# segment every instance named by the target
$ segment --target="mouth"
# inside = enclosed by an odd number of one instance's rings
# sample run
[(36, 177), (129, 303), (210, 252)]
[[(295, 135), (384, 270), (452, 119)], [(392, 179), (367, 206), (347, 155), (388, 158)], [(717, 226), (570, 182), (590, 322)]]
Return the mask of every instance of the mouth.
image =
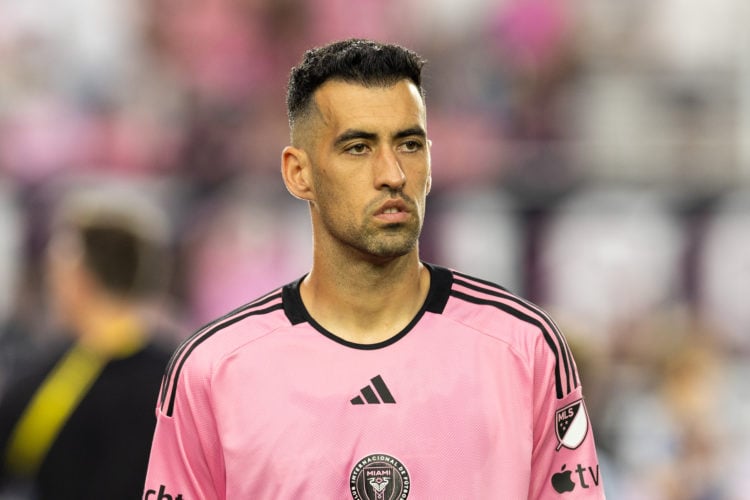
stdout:
[(375, 218), (383, 222), (391, 224), (405, 222), (410, 216), (410, 212), (405, 202), (401, 200), (391, 200), (384, 202), (375, 213)]

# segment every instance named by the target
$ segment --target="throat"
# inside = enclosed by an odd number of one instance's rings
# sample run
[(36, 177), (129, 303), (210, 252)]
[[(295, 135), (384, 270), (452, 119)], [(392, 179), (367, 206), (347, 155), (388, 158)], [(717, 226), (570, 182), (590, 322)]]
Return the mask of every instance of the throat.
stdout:
[(383, 343), (394, 338), (404, 331), (418, 313), (419, 309), (412, 315), (396, 319), (389, 317), (377, 316), (357, 318), (355, 321), (336, 321), (330, 322), (330, 326), (321, 324), (328, 332), (337, 337), (348, 342), (363, 345), (371, 345)]
[(314, 270), (303, 282), (300, 288), (301, 298), (309, 314), (321, 327), (334, 336), (348, 342), (365, 345), (382, 343), (396, 336), (408, 326), (422, 309), (429, 291), (430, 281), (429, 271), (420, 262), (417, 272), (407, 278), (403, 277), (393, 282), (374, 280), (334, 284), (320, 282), (314, 274)]

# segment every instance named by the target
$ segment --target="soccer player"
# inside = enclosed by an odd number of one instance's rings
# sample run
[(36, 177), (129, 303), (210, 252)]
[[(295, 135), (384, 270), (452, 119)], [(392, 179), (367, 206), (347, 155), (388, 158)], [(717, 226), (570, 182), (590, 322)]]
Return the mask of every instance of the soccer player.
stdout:
[(431, 181), (430, 148), (421, 78), (422, 60), (418, 54), (398, 46), (352, 39), (309, 50), (290, 76), (287, 99), (292, 144), (282, 151), (281, 172), (289, 193), (309, 204), (313, 231), (313, 263), (309, 274), (224, 316), (195, 333), (173, 355), (162, 384), (144, 499), (290, 499), (295, 498), (414, 499), (600, 499), (604, 497), (595, 448), (576, 367), (565, 339), (543, 310), (492, 283), (420, 260), (418, 243)]

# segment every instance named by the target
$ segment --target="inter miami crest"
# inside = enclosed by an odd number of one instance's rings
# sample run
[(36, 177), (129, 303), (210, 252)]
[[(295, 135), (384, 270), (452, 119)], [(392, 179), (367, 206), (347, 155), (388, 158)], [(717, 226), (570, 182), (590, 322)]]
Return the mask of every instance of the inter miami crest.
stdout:
[(383, 454), (373, 454), (360, 459), (353, 469), (350, 476), (350, 490), (354, 500), (404, 500), (408, 497), (410, 486), (410, 479), (406, 467), (398, 460), (391, 456)]
[(558, 441), (557, 452), (562, 447), (573, 449), (579, 447), (586, 437), (589, 425), (586, 411), (583, 399), (580, 399), (570, 404), (557, 410), (555, 416), (555, 430)]

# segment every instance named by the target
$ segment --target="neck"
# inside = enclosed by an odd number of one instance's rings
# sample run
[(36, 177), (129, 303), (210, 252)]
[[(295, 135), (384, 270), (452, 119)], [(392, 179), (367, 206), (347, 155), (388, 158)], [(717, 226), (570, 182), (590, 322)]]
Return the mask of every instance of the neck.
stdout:
[(312, 270), (302, 283), (300, 292), (305, 306), (318, 323), (342, 339), (359, 344), (372, 344), (382, 342), (394, 336), (408, 325), (423, 305), (429, 289), (429, 272), (419, 260), (416, 249), (407, 255), (382, 262), (359, 260), (314, 259)]
[(79, 343), (85, 347), (105, 357), (110, 358), (126, 357), (138, 351), (144, 343), (144, 330), (138, 315), (129, 304), (123, 304), (116, 300), (99, 300), (95, 306), (93, 305), (86, 310), (85, 314), (80, 315), (76, 323), (76, 330)]

